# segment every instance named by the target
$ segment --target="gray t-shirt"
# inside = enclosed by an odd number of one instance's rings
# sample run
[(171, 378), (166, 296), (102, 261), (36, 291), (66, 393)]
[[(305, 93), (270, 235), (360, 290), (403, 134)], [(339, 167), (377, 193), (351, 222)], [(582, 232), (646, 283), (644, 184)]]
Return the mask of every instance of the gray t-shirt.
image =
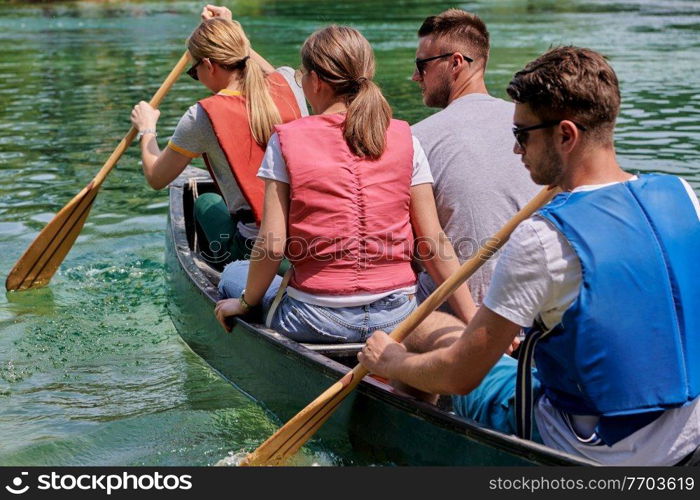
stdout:
[[(412, 132), (420, 141), (427, 156), (433, 174), (435, 196), (440, 223), (453, 244), (461, 263), (474, 255), (480, 246), (540, 190), (532, 181), (519, 156), (513, 153), (514, 138), (511, 131), (515, 104), (484, 94), (470, 94), (454, 100), (448, 107), (412, 126)], [(491, 279), (498, 255), (496, 254), (477, 271), (468, 282), (476, 304), (481, 304)], [(432, 291), (435, 287), (427, 273), (421, 273), (419, 280), (421, 288)]]
[[(168, 144), (171, 149), (191, 158), (199, 157), (203, 152), (207, 154), (215, 176), (222, 192), (229, 211), (233, 213), (241, 209), (249, 207), (230, 171), (225, 155), (219, 145), (206, 112), (196, 103), (182, 116)], [(282, 75), (290, 86), (296, 98), (302, 116), (307, 116), (308, 112), (303, 92), (300, 86), (294, 80), (294, 70), (290, 67), (279, 67), (276, 71)], [(220, 93), (232, 95), (232, 92), (225, 90)]]

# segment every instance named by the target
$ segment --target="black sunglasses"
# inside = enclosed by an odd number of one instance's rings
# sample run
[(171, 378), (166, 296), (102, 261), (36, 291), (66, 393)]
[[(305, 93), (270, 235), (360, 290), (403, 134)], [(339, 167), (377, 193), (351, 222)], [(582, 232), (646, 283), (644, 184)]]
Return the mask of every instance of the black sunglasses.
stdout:
[[(557, 125), (564, 120), (554, 120), (540, 123), (532, 126), (524, 127), (513, 127), (512, 131), (515, 137), (516, 142), (521, 149), (525, 149), (525, 145), (528, 139), (528, 132), (530, 131), (552, 127)], [(586, 127), (575, 122), (572, 122), (576, 127), (582, 131), (586, 131)]]
[[(238, 61), (232, 64), (228, 65), (217, 63), (219, 66), (228, 71), (232, 71), (238, 69), (242, 69), (245, 65), (250, 56), (246, 56)], [(201, 59), (191, 67), (187, 72), (188, 75), (195, 80), (199, 80), (196, 69), (198, 65), (202, 63), (203, 59)], [(213, 63), (216, 61), (210, 61)]]
[(202, 63), (203, 59), (201, 59), (193, 65), (187, 72), (188, 76), (189, 76), (193, 79), (198, 81), (199, 80), (196, 69), (198, 65)]
[[(456, 52), (451, 52), (435, 56), (421, 59), (417, 58), (415, 60), (415, 64), (419, 74), (422, 76), (424, 74), (426, 63), (430, 61), (447, 57), (451, 56)], [(472, 63), (473, 59), (460, 53), (464, 59), (470, 63)]]

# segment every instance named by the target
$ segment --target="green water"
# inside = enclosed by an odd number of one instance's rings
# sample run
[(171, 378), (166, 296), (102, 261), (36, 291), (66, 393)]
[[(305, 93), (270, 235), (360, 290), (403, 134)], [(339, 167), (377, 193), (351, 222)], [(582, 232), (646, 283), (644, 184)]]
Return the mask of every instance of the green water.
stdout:
[[(213, 374), (180, 340), (165, 310), (168, 297), (163, 285), (163, 250), (167, 195), (147, 188), (141, 176), (136, 147), (131, 148), (105, 183), (84, 229), (49, 288), (0, 296), (0, 465), (208, 465), (242, 449), (252, 449), (279, 425), (259, 405)], [(44, 224), (94, 176), (129, 127), (128, 112), (136, 101), (150, 98), (184, 50), (184, 40), (197, 22), (201, 2), (67, 3), (35, 5), (0, 2), (0, 274), (3, 278)], [(486, 80), (491, 92), (501, 97), (513, 72), (553, 44), (570, 43), (594, 48), (608, 55), (620, 77), (624, 102), (616, 141), (622, 164), (631, 171), (662, 171), (681, 175), (700, 191), (700, 4), (692, 1), (521, 1), (467, 2), (460, 6), (480, 13), (490, 28), (493, 47)], [(424, 17), (453, 6), (454, 2), (415, 0), (376, 2), (285, 1), (243, 0), (227, 3), (242, 22), (257, 50), (276, 64), (297, 65), (298, 47), (312, 30), (330, 22), (350, 24), (360, 29), (376, 47), (379, 80), (398, 117), (414, 122), (428, 115), (411, 75), (418, 26)], [(177, 83), (163, 104), (159, 129), (162, 146), (187, 106), (206, 95), (204, 87), (185, 77)], [(357, 458), (335, 455), (318, 443), (301, 463), (354, 464)]]

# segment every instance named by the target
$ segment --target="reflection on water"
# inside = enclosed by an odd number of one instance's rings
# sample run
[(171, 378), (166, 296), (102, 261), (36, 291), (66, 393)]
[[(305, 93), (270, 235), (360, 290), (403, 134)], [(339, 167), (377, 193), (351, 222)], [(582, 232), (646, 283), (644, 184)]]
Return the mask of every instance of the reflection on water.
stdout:
[[(147, 465), (213, 464), (233, 453), (254, 448), (278, 425), (256, 404), (217, 377), (179, 339), (164, 309), (168, 298), (163, 287), (163, 233), (167, 203), (165, 194), (148, 190), (141, 175), (136, 147), (130, 149), (102, 188), (94, 208), (76, 244), (49, 288), (0, 297), (0, 465), (142, 464)], [(36, 234), (94, 175), (129, 128), (128, 111), (135, 102), (150, 98), (182, 53), (186, 37), (197, 23), (201, 2), (163, 2), (0, 5), (0, 256), (0, 275), (4, 276)], [(692, 1), (605, 1), (505, 0), (497, 2), (475, 1), (466, 6), (482, 15), (490, 29), (493, 47), (486, 80), (491, 93), (503, 97), (512, 73), (553, 44), (571, 43), (595, 48), (610, 57), (620, 79), (624, 101), (616, 135), (620, 161), (630, 171), (659, 171), (679, 174), (700, 190), (700, 77), (700, 4)], [(414, 123), (433, 112), (423, 107), (412, 74), (417, 29), (423, 18), (452, 6), (453, 2), (416, 0), (335, 2), (316, 0), (238, 0), (234, 8), (257, 49), (275, 64), (298, 65), (298, 49), (309, 32), (330, 22), (348, 23), (362, 30), (374, 46), (378, 60), (378, 79), (397, 116)], [(159, 124), (162, 146), (185, 108), (207, 93), (198, 83), (183, 77), (165, 99)], [(298, 458), (300, 464), (354, 464), (355, 457), (335, 456), (317, 447), (314, 452)]]

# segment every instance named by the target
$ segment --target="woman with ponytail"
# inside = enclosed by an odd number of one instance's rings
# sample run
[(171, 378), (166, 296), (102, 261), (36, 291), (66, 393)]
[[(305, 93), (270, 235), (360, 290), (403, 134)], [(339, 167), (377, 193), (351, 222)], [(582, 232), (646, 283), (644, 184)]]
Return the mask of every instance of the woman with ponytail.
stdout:
[[(250, 261), (230, 263), (224, 270), (219, 287), (224, 299), (217, 304), (215, 314), (226, 329), (226, 317), (240, 315), (259, 305), (268, 326), (299, 342), (363, 342), (375, 329), (390, 331), (415, 308), (416, 275), (411, 262), (416, 256), (439, 284), (460, 266), (453, 249), (440, 227), (432, 191), (432, 178), (425, 154), (405, 122), (392, 119), (391, 109), (373, 79), (375, 70), (374, 55), (366, 38), (350, 27), (330, 26), (311, 35), (301, 49), (302, 65), (296, 76), (315, 115), (275, 127), (258, 174), (266, 184), (263, 222)], [(467, 322), (476, 310), (466, 285), (461, 287), (450, 302), (456, 312)], [(274, 300), (281, 283), (275, 273), (283, 256), (293, 263), (288, 287)]]
[(187, 73), (215, 93), (190, 107), (180, 120), (166, 149), (160, 151), (156, 138), (156, 124), (160, 113), (144, 101), (134, 106), (131, 116), (132, 123), (138, 129), (144, 175), (153, 189), (161, 189), (174, 180), (194, 158), (201, 155), (222, 196), (214, 193), (204, 193), (196, 199), (195, 218), (207, 241), (202, 246), (202, 255), (214, 264), (247, 258), (257, 233), (262, 214), (264, 183), (256, 174), (274, 126), (307, 115), (306, 106), (300, 86), (295, 82), (293, 69), (288, 67), (275, 68), (253, 50), (240, 24), (232, 20), (230, 11), (224, 7), (206, 6), (202, 12), (203, 21), (188, 38), (187, 45), (193, 64)]

